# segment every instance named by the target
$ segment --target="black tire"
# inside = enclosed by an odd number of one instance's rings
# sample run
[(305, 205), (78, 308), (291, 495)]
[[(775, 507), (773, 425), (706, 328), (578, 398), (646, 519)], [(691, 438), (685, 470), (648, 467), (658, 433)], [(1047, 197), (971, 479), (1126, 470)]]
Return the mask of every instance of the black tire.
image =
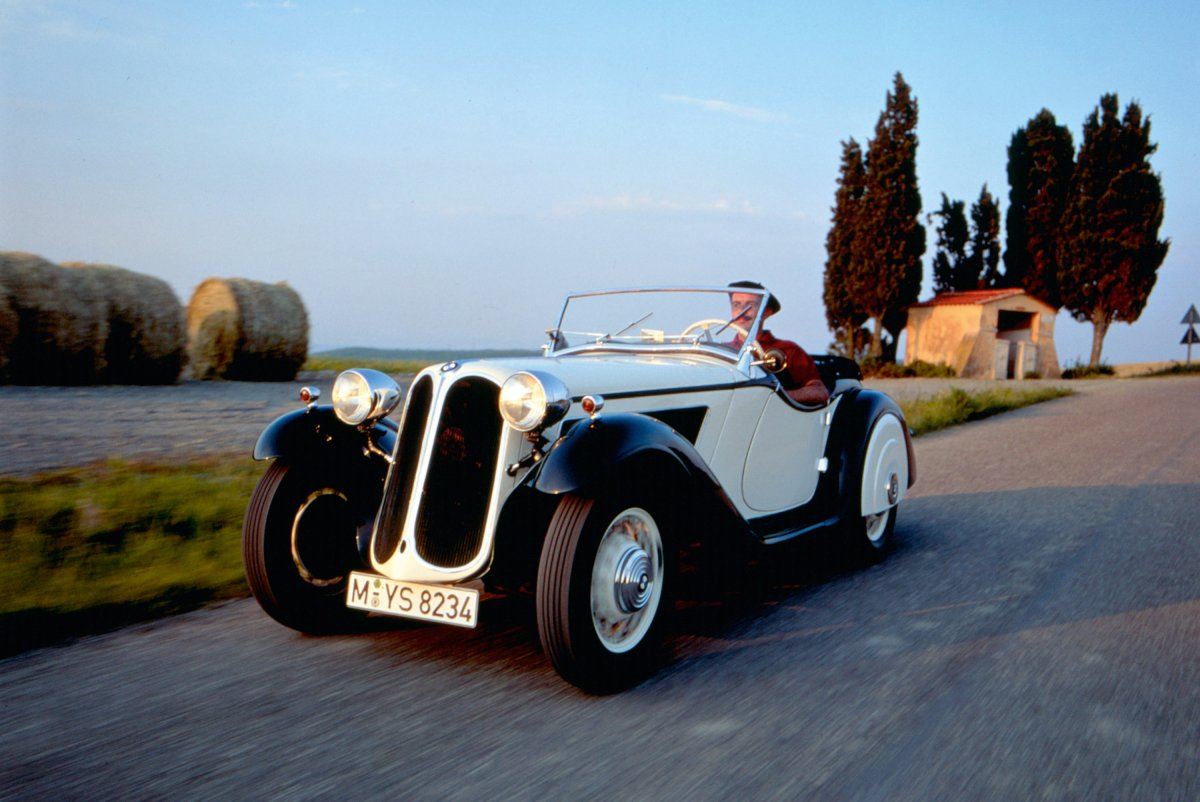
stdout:
[[(663, 641), (673, 605), (677, 559), (674, 530), (666, 506), (627, 492), (618, 492), (610, 499), (594, 499), (569, 493), (561, 499), (549, 525), (539, 564), (535, 611), (542, 645), (553, 666), (564, 679), (587, 692), (603, 694), (619, 691), (641, 682), (658, 668), (663, 658)], [(627, 581), (616, 581), (619, 574)]]
[(332, 470), (277, 461), (270, 465), (251, 495), (243, 527), (243, 560), (248, 584), (261, 608), (279, 623), (304, 633), (321, 634), (351, 629), (365, 621), (364, 615), (345, 607), (345, 590), (349, 571), (363, 567), (357, 545), (357, 524), (346, 492)]

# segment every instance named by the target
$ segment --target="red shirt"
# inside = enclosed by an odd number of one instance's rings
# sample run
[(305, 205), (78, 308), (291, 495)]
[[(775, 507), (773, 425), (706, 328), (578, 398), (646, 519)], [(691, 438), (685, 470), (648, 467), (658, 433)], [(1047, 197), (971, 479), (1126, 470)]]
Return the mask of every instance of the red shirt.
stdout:
[(758, 344), (765, 350), (775, 349), (784, 352), (787, 364), (785, 370), (778, 374), (785, 389), (797, 389), (813, 383), (824, 384), (812, 358), (796, 342), (778, 339), (769, 331), (764, 329), (759, 332), (757, 339)]

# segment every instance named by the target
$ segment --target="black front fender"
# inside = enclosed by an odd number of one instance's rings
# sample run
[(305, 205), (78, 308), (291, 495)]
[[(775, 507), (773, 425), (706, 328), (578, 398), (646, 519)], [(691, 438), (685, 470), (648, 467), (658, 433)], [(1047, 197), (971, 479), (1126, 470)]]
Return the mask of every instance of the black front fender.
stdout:
[(388, 454), (392, 453), (397, 435), (395, 425), (388, 418), (376, 422), (369, 428), (356, 427), (344, 423), (338, 419), (331, 405), (321, 405), (294, 410), (281, 416), (268, 425), (259, 436), (254, 448), (253, 456), (257, 460), (280, 458), (309, 458), (332, 451), (342, 455), (362, 457), (370, 442), (374, 442), (378, 449)]
[(644, 459), (675, 475), (662, 477), (696, 481), (715, 489), (719, 489), (717, 481), (689, 441), (669, 426), (651, 417), (635, 413), (619, 413), (578, 423), (556, 441), (540, 464), (531, 484), (539, 492), (555, 495), (570, 492), (579, 492), (611, 480), (622, 467)]

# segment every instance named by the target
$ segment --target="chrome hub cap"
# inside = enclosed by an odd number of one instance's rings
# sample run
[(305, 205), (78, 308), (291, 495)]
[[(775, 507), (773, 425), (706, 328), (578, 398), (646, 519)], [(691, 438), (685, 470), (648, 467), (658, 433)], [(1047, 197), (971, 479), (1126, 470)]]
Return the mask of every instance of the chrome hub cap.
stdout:
[(642, 508), (629, 508), (614, 518), (601, 538), (593, 567), (590, 596), (593, 626), (604, 648), (615, 653), (629, 651), (639, 644), (653, 623), (661, 596), (664, 567), (662, 538), (653, 517)]
[(641, 547), (631, 546), (620, 557), (617, 564), (614, 588), (617, 607), (625, 614), (633, 613), (643, 608), (650, 598), (653, 588), (649, 573), (652, 569), (650, 557)]
[(898, 475), (893, 471), (888, 478), (886, 490), (889, 505), (895, 505), (899, 499), (899, 492), (900, 492)]

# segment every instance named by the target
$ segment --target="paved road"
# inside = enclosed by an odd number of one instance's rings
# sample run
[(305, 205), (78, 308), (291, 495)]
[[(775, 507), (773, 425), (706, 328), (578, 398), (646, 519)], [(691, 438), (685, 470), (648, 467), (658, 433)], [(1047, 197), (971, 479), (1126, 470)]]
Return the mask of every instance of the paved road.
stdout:
[(240, 602), (0, 661), (0, 799), (540, 798), (914, 800), (948, 799), (1189, 800), (1200, 798), (1200, 539), (1195, 514), (1200, 495), (1200, 379), (1106, 382), (1106, 388), (918, 439), (919, 484), (901, 512), (896, 552), (884, 563), (864, 570), (848, 567), (813, 547), (794, 552), (795, 564), (767, 588), (683, 611), (674, 664), (643, 686), (615, 697), (589, 698), (562, 684), (541, 656), (528, 609), (500, 600), (485, 604), (476, 632), (416, 627), (350, 637), (308, 638), (274, 625), (252, 602)]

